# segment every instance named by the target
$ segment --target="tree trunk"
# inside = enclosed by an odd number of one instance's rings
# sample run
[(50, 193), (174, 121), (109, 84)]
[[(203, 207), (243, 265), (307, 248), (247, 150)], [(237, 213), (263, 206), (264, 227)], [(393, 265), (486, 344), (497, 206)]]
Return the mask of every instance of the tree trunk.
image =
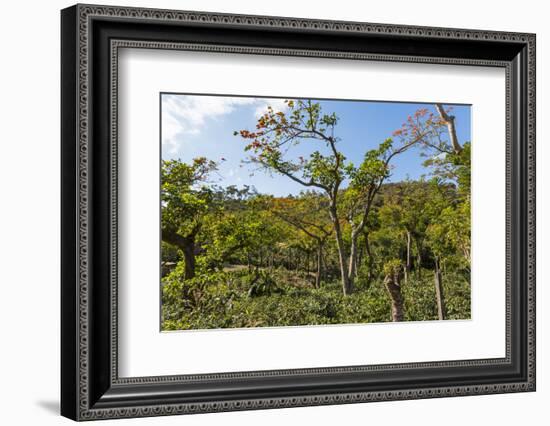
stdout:
[(349, 295), (352, 291), (351, 286), (346, 268), (347, 259), (346, 255), (339, 221), (336, 213), (336, 209), (334, 205), (332, 205), (330, 211), (331, 218), (334, 226), (338, 252), (340, 272), (341, 272), (341, 280), (343, 292), (344, 295)]
[(192, 279), (195, 275), (195, 242), (194, 237), (188, 239), (188, 243), (182, 249), (184, 257), (185, 264), (184, 275), (184, 279)]
[(462, 150), (462, 148), (458, 141), (455, 124), (455, 117), (448, 115), (444, 108), (441, 104), (436, 104), (436, 108), (441, 118), (447, 126), (448, 131), (450, 140), (453, 150), (455, 154), (459, 154)]
[(395, 322), (404, 321), (404, 307), (403, 298), (401, 292), (401, 288), (399, 280), (399, 273), (397, 272), (395, 273), (386, 275), (384, 280), (384, 284), (387, 290), (391, 300), (392, 306), (391, 311), (392, 317), (392, 321)]
[(192, 279), (195, 275), (195, 237), (198, 230), (185, 237), (182, 236), (173, 230), (169, 229), (163, 229), (161, 236), (164, 241), (177, 247), (183, 252), (185, 265), (184, 274), (184, 279)]
[(330, 261), (330, 257), (323, 248), (322, 263), (324, 270), (325, 276), (326, 274), (326, 273), (332, 266)]
[(444, 292), (443, 290), (442, 279), (438, 257), (436, 255), (435, 260), (435, 267), (434, 276), (436, 295), (436, 299), (438, 311), (438, 320), (444, 320), (445, 318)]
[(411, 269), (411, 246), (412, 240), (410, 231), (407, 231), (406, 238), (407, 236), (406, 247), (406, 255), (405, 276), (405, 283), (408, 283), (410, 273)]
[(344, 295), (348, 295), (352, 293), (351, 285), (346, 267), (347, 259), (343, 242), (342, 235), (338, 231), (336, 236), (339, 259), (339, 265), (341, 274), (341, 278), (343, 293)]
[(315, 288), (320, 288), (321, 284), (322, 266), (323, 252), (323, 248), (322, 244), (319, 244), (317, 250), (317, 268), (315, 280)]
[(373, 278), (373, 260), (370, 245), (369, 237), (369, 233), (365, 231), (364, 237), (365, 235), (365, 249), (367, 260), (367, 266), (368, 270), (367, 279), (367, 288), (369, 287), (371, 282)]
[(356, 275), (356, 271), (357, 245), (357, 235), (352, 232), (349, 261), (348, 270), (348, 280), (351, 287), (353, 284), (353, 282)]
[(417, 252), (415, 270), (416, 268), (418, 280), (422, 278), (422, 246), (421, 239), (416, 237), (415, 242)]

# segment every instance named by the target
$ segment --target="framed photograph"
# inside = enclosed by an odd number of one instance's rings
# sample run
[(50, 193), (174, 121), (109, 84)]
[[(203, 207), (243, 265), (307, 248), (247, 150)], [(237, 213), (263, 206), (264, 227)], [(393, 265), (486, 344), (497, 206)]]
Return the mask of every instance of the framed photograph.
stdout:
[(77, 5), (61, 11), (62, 83), (62, 342), (61, 413), (74, 420), (84, 420), (535, 391), (535, 38), (533, 34), (84, 5)]

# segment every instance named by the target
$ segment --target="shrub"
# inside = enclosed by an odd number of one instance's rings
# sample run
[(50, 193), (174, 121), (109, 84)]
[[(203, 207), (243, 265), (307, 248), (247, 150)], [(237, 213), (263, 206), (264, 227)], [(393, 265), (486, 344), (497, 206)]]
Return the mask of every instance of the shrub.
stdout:
[[(339, 281), (325, 282), (318, 290), (311, 285), (307, 277), (284, 270), (261, 270), (251, 271), (244, 269), (227, 272), (202, 273), (190, 280), (183, 280), (183, 265), (179, 265), (163, 279), (162, 296), (162, 330), (293, 326), (310, 325), (391, 322), (391, 303), (381, 280), (375, 281), (368, 287), (358, 285), (355, 292), (348, 296), (343, 296)], [(407, 283), (401, 284), (405, 303), (405, 320), (410, 321), (437, 320), (437, 312), (433, 274), (426, 272), (421, 280), (412, 275)], [(448, 319), (470, 318), (470, 287), (467, 279), (459, 274), (445, 274), (443, 278)]]

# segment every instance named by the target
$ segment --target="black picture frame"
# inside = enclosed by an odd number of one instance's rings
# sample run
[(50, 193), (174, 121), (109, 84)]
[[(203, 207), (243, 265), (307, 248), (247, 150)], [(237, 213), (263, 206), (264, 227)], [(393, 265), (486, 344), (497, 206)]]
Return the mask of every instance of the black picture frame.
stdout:
[[(62, 232), (61, 333), (61, 414), (75, 420), (83, 420), (286, 407), (528, 391), (535, 391), (535, 38), (533, 34), (254, 16), (87, 5), (76, 5), (61, 11), (62, 88), (61, 149)], [(506, 71), (507, 179), (506, 245), (507, 327), (506, 358), (366, 366), (329, 366), (325, 368), (179, 376), (119, 378), (117, 371), (117, 232), (116, 209), (117, 182), (116, 119), (116, 49), (123, 46), (171, 49), (194, 46), (198, 49), (274, 55), (294, 54), (304, 56), (503, 67)]]

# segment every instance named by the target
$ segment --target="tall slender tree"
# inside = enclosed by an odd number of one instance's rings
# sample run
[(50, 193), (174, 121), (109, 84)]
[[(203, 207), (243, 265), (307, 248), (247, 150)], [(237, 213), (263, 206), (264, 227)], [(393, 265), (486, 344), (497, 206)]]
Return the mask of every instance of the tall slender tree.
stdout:
[[(357, 166), (350, 162), (338, 148), (339, 139), (335, 134), (338, 118), (335, 113), (324, 115), (320, 103), (309, 100), (286, 100), (288, 112), (276, 111), (270, 106), (258, 120), (255, 131), (243, 130), (234, 132), (249, 142), (244, 149), (252, 153), (250, 161), (269, 171), (276, 172), (307, 188), (320, 191), (325, 194), (328, 201), (327, 207), (333, 226), (337, 246), (342, 287), (345, 296), (353, 291), (358, 244), (358, 239), (367, 223), (375, 197), (383, 183), (390, 175), (390, 163), (393, 158), (418, 143), (425, 136), (419, 132), (398, 147), (394, 147), (392, 138), (388, 138), (377, 147), (366, 152), (361, 163)], [(306, 144), (310, 148), (308, 157), (302, 156), (292, 157), (290, 152), (292, 147)], [(344, 243), (342, 221), (347, 221), (351, 229), (350, 245), (348, 250)], [(345, 181), (349, 182), (347, 188), (343, 188)]]

